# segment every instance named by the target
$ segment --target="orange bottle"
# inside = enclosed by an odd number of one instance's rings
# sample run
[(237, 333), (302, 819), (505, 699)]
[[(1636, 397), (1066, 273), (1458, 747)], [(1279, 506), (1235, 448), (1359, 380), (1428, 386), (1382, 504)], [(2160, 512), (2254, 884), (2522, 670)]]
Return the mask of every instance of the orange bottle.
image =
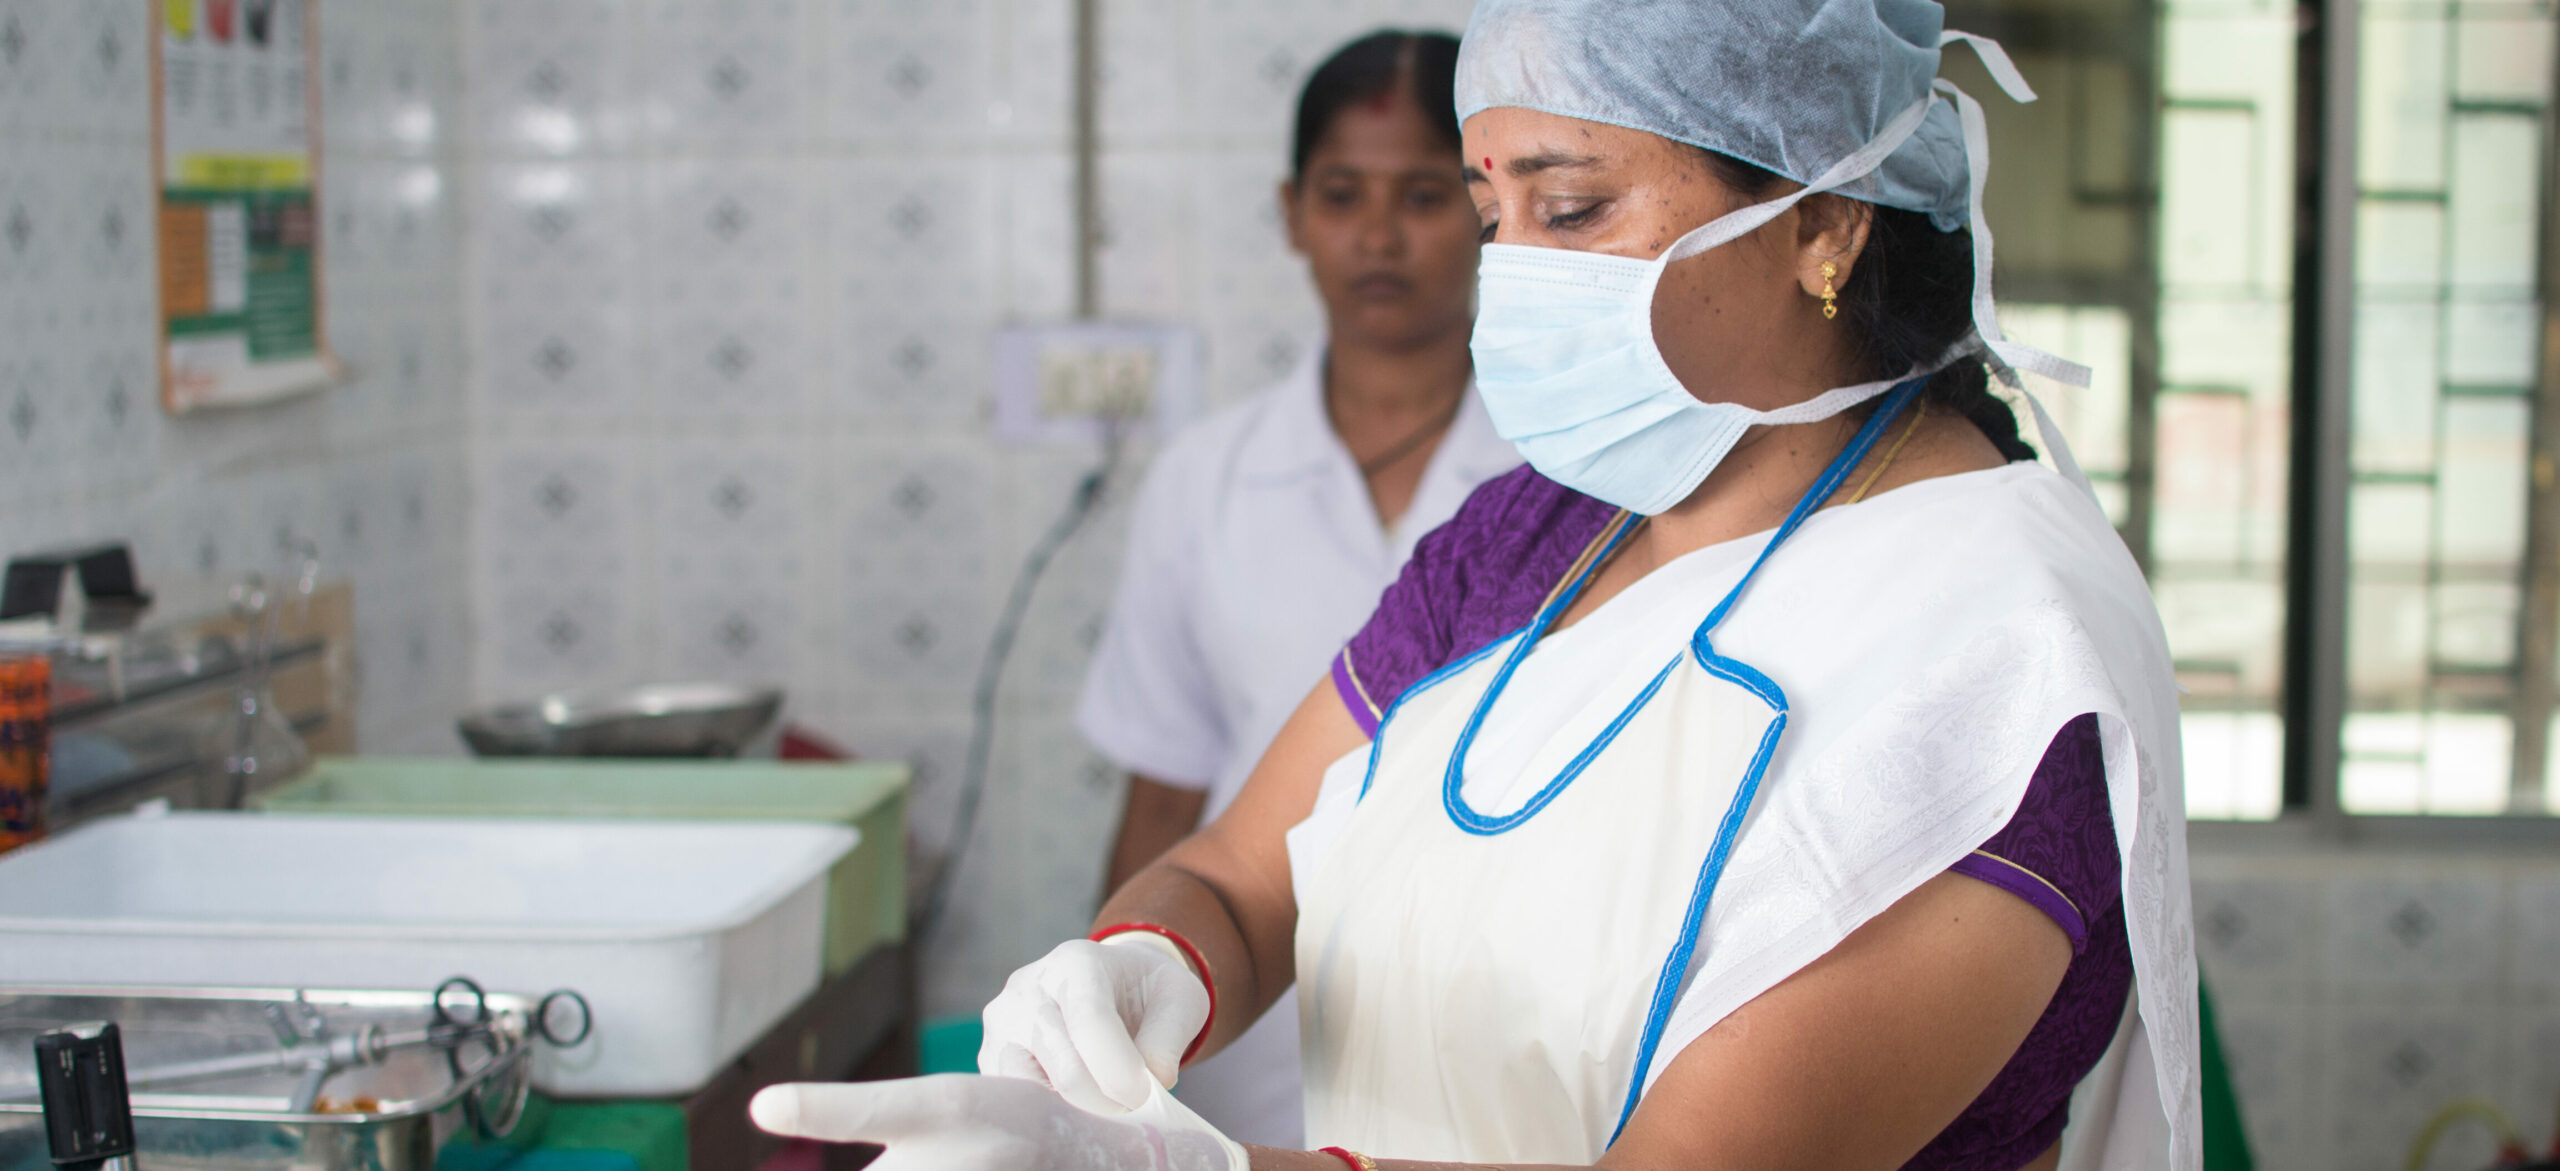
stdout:
[(44, 657), (0, 658), (0, 855), (44, 837), (44, 808), (49, 772), (50, 661)]

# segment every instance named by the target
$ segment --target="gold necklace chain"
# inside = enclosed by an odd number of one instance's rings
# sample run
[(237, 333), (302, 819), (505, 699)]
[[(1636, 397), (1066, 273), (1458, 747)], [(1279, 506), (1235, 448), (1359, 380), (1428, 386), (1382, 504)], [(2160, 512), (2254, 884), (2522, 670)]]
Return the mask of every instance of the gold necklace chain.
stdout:
[(1861, 483), (1857, 489), (1844, 503), (1858, 503), (1880, 478), (1899, 453), (1916, 432), (1927, 410), (1927, 403), (1924, 399), (1919, 405), (1910, 422), (1893, 444), (1889, 447), (1882, 460)]

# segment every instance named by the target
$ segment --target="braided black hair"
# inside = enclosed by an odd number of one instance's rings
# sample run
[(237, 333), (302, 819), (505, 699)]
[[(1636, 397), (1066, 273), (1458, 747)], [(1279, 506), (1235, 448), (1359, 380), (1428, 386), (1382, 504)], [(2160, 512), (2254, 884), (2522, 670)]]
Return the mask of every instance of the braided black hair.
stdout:
[[(1858, 341), (1862, 377), (1887, 379), (1938, 357), (1972, 331), (1973, 258), (1970, 230), (1939, 231), (1924, 213), (1860, 203), (1871, 219), (1866, 244), (1837, 298), (1842, 324)], [(1970, 356), (1939, 371), (1926, 386), (1923, 397), (1970, 420), (2007, 460), (2034, 459), (2037, 453), (2020, 435), (2017, 419), (2010, 405), (1990, 392), (1987, 366)], [(1721, 153), (1698, 149), (1718, 179), (1747, 198), (1761, 199), (1782, 180), (1776, 173)]]

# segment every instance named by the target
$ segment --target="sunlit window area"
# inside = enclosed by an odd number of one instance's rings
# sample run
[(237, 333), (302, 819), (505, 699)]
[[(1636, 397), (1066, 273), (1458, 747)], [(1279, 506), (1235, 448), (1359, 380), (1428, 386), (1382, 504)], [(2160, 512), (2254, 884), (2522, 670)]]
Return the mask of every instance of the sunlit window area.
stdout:
[(2348, 525), (2351, 570), (2340, 804), (2351, 813), (2497, 814), (2541, 785), (2538, 773), (2518, 763), (2549, 756), (2550, 689), (2519, 686), (2528, 588), (2553, 570), (2526, 564), (2537, 333), (2545, 106), (2552, 82), (2549, 6), (2525, 3), (2387, 3), (2364, 8), (2359, 73), (2354, 372)]
[[(2030, 381), (2152, 583), (2180, 680), (2188, 812), (2199, 819), (2271, 820), (2290, 808), (2334, 808), (2350, 815), (2539, 813), (2554, 808), (2560, 549), (2531, 544), (2536, 514), (2553, 509), (2550, 455), (2532, 446), (2542, 353), (2548, 117), (2554, 35), (2548, 4), (2419, 2), (2362, 5), (2353, 60), (2327, 63), (2353, 80), (2347, 109), (2305, 109), (2304, 26), (2295, 5), (2251, 0), (2175, 0), (2148, 14), (2052, 5), (1988, 7), (1975, 23), (2002, 21), (2043, 103), (1991, 113), (2004, 150), (2033, 158), (2035, 175), (1994, 193), (1988, 208), (2001, 247), (2003, 319), (2010, 333), (2092, 365), (2090, 388)], [(2352, 168), (2350, 265), (2304, 268), (2316, 251), (2315, 193)], [(2305, 366), (2298, 323), (2324, 289), (2350, 298), (2351, 337), (2324, 372)], [(2304, 387), (2337, 376), (2344, 446), (2319, 448), (2314, 413), (2295, 409)], [(2341, 647), (2331, 679), (2288, 679), (2288, 635)], [(2335, 612), (2296, 612), (2321, 564), (2343, 565), (2343, 601)], [(2340, 532), (2291, 530), (2321, 502), (2298, 498), (2305, 485), (2342, 495)], [(2353, 157), (2303, 156), (2303, 137), (2341, 119), (2352, 126)], [(2334, 467), (2296, 466), (2306, 450)], [(2314, 712), (2324, 682), (2337, 698)], [(2326, 736), (2335, 753), (2303, 753)]]

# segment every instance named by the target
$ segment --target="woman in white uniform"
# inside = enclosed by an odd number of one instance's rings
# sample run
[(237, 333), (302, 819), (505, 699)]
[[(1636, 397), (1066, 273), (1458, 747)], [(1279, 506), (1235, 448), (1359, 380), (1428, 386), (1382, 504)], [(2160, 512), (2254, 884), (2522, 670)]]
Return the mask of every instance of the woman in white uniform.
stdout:
[[(1107, 894), (1229, 805), (1312, 679), (1368, 615), (1421, 536), (1450, 517), (1476, 485), (1520, 463), (1470, 391), (1468, 344), (1479, 223), (1464, 188), (1450, 86), (1458, 45), (1453, 36), (1386, 31), (1347, 44), (1312, 73), (1298, 101), (1291, 174), (1277, 193), (1293, 249), (1304, 257), (1327, 312), (1328, 338), (1285, 381), (1181, 434), (1158, 460), (1139, 496), (1122, 580), (1080, 703), (1078, 725), (1093, 746), (1132, 776), (1107, 872)], [(1293, 1147), (1301, 1138), (1297, 1017), (1285, 999), (1253, 1028), (1182, 1077), (1182, 1101), (1241, 1141)]]
[[(1348, 1171), (1499, 1165), (1635, 1168), (2196, 1168), (2198, 1161), (2195, 989), (2172, 669), (2149, 593), (2053, 428), (2034, 410), (2045, 466), (1985, 384), (2024, 368), (2069, 380), (2086, 371), (2004, 339), (1991, 298), (1987, 132), (1974, 100), (1936, 76), (1942, 45), (1968, 41), (2011, 97), (2033, 97), (1996, 45), (1944, 32), (1932, 0), (1483, 0), (1470, 24), (1456, 80), (1470, 190), (1487, 227), (1472, 353), (1489, 415), (1531, 467), (1487, 484), (1431, 538), (1268, 749), (1233, 806), (1115, 894), (1092, 933), (1017, 973), (990, 1012), (988, 1076), (770, 1089), (753, 1106), (769, 1130), (887, 1146), (881, 1169)], [(1236, 1144), (1164, 1093), (1185, 1063), (1239, 1036), (1293, 981), (1302, 1018), (1309, 1152)]]

